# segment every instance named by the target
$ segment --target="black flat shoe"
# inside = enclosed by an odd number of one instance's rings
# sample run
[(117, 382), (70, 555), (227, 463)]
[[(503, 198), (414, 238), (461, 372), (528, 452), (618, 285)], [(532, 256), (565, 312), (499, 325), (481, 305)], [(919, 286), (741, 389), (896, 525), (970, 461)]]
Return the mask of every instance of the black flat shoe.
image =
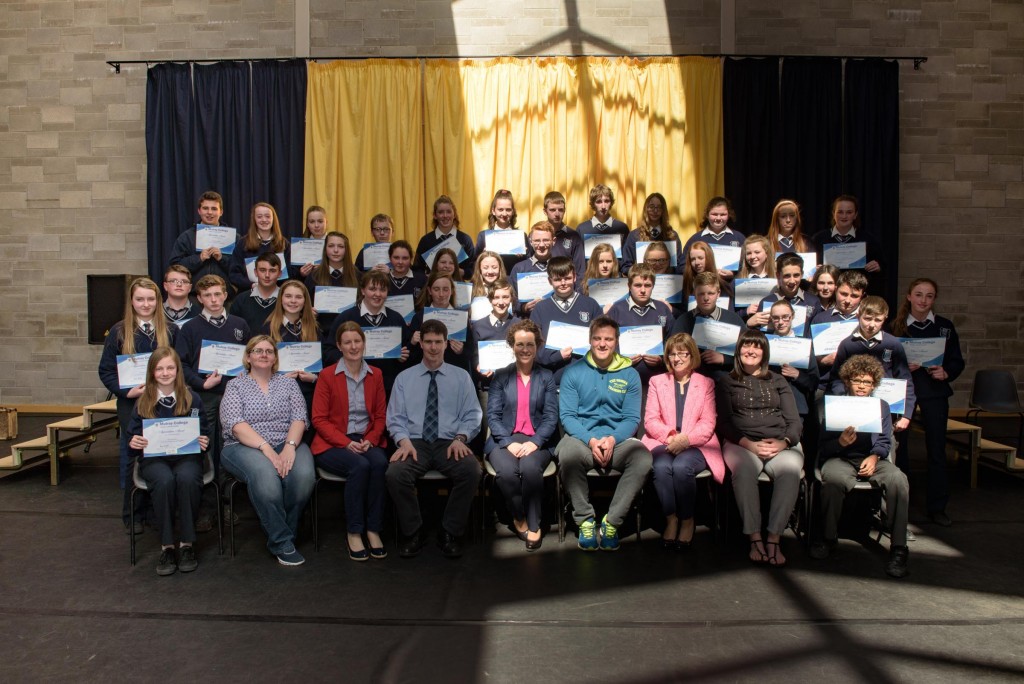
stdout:
[(677, 546), (678, 542), (674, 539), (668, 539), (662, 538), (661, 543), (662, 549), (667, 552), (674, 552), (677, 550)]
[(527, 539), (525, 543), (525, 547), (527, 551), (531, 552), (541, 548), (543, 540), (543, 535), (535, 541), (531, 541)]
[(350, 559), (357, 562), (364, 562), (369, 560), (370, 554), (368, 550), (364, 548), (363, 550), (355, 551), (349, 548), (348, 553)]
[(399, 547), (400, 557), (405, 558), (409, 558), (417, 556), (426, 542), (425, 538), (422, 534), (422, 530), (418, 530), (416, 533), (403, 539)]
[(387, 550), (383, 547), (372, 547), (372, 545), (369, 549), (370, 558), (377, 560), (382, 560), (387, 558), (388, 554)]
[(438, 534), (437, 543), (444, 556), (451, 559), (460, 558), (463, 552), (460, 539), (446, 531), (443, 531)]
[(684, 540), (676, 540), (676, 544), (675, 549), (678, 552), (687, 552), (691, 550), (692, 546), (692, 540), (682, 541)]

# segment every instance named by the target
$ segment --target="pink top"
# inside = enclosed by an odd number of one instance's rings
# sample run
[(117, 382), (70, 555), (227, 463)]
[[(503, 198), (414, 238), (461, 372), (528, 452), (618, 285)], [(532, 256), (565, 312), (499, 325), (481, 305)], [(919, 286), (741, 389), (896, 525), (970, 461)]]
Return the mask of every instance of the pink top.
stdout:
[(515, 425), (513, 430), (513, 434), (520, 433), (532, 437), (535, 433), (530, 416), (530, 390), (527, 384), (524, 383), (521, 375), (517, 372), (517, 404)]
[[(713, 380), (695, 373), (689, 377), (688, 394), (684, 408), (681, 433), (688, 435), (690, 446), (700, 449), (716, 481), (721, 484), (724, 480), (725, 466), (721, 448), (715, 433), (717, 415)], [(646, 434), (641, 441), (651, 450), (666, 443), (670, 437), (676, 433), (675, 427), (676, 421), (675, 404), (678, 391), (676, 381), (670, 372), (651, 377), (648, 391), (644, 425)]]

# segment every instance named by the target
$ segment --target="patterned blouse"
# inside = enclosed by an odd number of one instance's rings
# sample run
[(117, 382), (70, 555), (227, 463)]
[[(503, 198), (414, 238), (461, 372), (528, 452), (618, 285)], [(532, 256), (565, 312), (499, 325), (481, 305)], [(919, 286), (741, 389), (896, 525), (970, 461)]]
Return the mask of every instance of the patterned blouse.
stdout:
[(263, 392), (258, 383), (246, 372), (227, 383), (220, 407), (220, 417), (225, 446), (240, 443), (233, 435), (232, 428), (238, 423), (245, 422), (262, 438), (275, 447), (285, 441), (292, 422), (299, 420), (309, 427), (306, 405), (298, 385), (294, 379), (276, 374), (271, 377), (267, 393)]

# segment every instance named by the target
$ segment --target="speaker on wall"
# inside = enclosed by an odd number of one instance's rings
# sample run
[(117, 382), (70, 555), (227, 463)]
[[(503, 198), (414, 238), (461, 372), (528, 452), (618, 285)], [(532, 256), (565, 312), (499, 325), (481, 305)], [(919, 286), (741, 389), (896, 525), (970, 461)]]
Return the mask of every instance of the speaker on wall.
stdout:
[(102, 345), (107, 333), (112, 326), (123, 317), (128, 287), (133, 280), (139, 276), (128, 274), (89, 274), (87, 281), (88, 343)]

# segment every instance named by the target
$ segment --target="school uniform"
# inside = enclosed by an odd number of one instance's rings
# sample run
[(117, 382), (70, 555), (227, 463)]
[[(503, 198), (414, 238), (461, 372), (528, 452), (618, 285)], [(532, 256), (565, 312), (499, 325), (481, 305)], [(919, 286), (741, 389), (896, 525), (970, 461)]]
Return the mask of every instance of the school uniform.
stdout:
[(861, 229), (853, 228), (846, 235), (842, 235), (834, 228), (824, 229), (814, 234), (811, 239), (814, 244), (819, 265), (825, 263), (823, 255), (824, 246), (828, 244), (844, 244), (854, 242), (865, 242), (866, 262), (877, 261), (881, 270), (873, 273), (862, 270), (869, 281), (868, 294), (884, 296), (885, 269), (880, 246)]
[(630, 232), (628, 225), (621, 221), (610, 217), (604, 222), (599, 221), (596, 216), (578, 225), (576, 229), (585, 243), (588, 237), (597, 235), (606, 236), (616, 235), (620, 236), (620, 250)]
[[(551, 251), (551, 257), (562, 256), (570, 258), (578, 276), (582, 276), (585, 272), (586, 263), (583, 239), (577, 231), (563, 224), (562, 228), (555, 233)], [(529, 252), (529, 256), (533, 255), (532, 248)]]
[(881, 363), (886, 377), (907, 380), (904, 416), (909, 418), (913, 415), (916, 402), (913, 379), (910, 373), (905, 352), (898, 339), (882, 330), (870, 339), (865, 339), (858, 330), (840, 344), (836, 354), (834, 367), (837, 371), (830, 376), (830, 393), (839, 395), (846, 391), (838, 372), (847, 359), (858, 354), (866, 354), (874, 357)]
[[(516, 264), (513, 268), (508, 277), (513, 290), (513, 301), (521, 318), (530, 318), (531, 316), (525, 311), (524, 306), (532, 300), (523, 301), (518, 292), (518, 275), (529, 273), (547, 273), (549, 261), (542, 262), (537, 260), (535, 256), (531, 256), (526, 259)], [(582, 279), (578, 277), (575, 290), (579, 292), (582, 285)]]
[[(410, 348), (411, 332), (402, 315), (392, 309), (384, 307), (379, 314), (372, 314), (362, 302), (356, 306), (338, 314), (332, 326), (322, 338), (322, 357), (324, 366), (333, 365), (342, 360), (342, 355), (335, 342), (338, 328), (344, 323), (350, 321), (358, 323), (363, 329), (382, 327), (396, 327), (401, 329), (402, 346)], [(385, 388), (390, 390), (398, 374), (408, 366), (408, 362), (404, 363), (397, 359), (374, 359), (367, 361), (381, 371)]]
[[(699, 231), (689, 238), (684, 245), (681, 253), (681, 257), (684, 267), (690, 250), (693, 244), (699, 241), (704, 242), (710, 246), (714, 245), (740, 247), (745, 243), (746, 236), (742, 233), (727, 226), (721, 233), (713, 233), (710, 228), (705, 228)], [(740, 258), (742, 263), (743, 256), (741, 252)]]
[[(843, 314), (834, 305), (817, 313), (807, 326), (808, 335), (811, 335), (811, 325), (832, 323), (844, 321), (856, 321), (859, 316), (859, 307), (849, 314)], [(819, 384), (818, 389), (824, 391), (831, 385), (831, 371), (835, 366), (827, 366), (818, 361)], [(827, 355), (821, 355), (822, 358)]]
[[(525, 253), (516, 255), (508, 254), (499, 254), (504, 266), (507, 275), (515, 265), (527, 258)], [(497, 229), (484, 228), (478, 235), (476, 242), (476, 254), (478, 255), (486, 250), (486, 241), (484, 231), (489, 230), (499, 230)], [(524, 245), (528, 253), (530, 248), (528, 239), (524, 232)]]
[(358, 253), (355, 258), (354, 265), (356, 269), (359, 273), (364, 273), (372, 269), (366, 267), (364, 261), (364, 253), (366, 249), (365, 243), (360, 249)]
[(229, 309), (229, 313), (245, 320), (250, 330), (260, 330), (274, 310), (279, 293), (279, 288), (275, 288), (270, 297), (263, 297), (255, 286), (250, 292), (241, 292), (232, 303)]
[[(593, 320), (603, 314), (603, 309), (593, 298), (579, 293), (574, 293), (567, 301), (552, 297), (541, 300), (531, 312), (530, 319), (536, 323), (542, 332), (542, 336), (546, 341), (551, 323), (556, 321), (577, 326), (588, 327)], [(564, 360), (559, 349), (540, 348), (537, 354), (537, 363), (550, 370), (555, 374), (555, 383), (559, 383), (564, 369), (574, 361), (574, 356)]]
[[(737, 314), (732, 311), (716, 306), (715, 310), (708, 315), (700, 314), (697, 308), (688, 311), (677, 318), (670, 331), (670, 336), (683, 332), (692, 335), (694, 327), (698, 318), (709, 318), (724, 323), (744, 327), (744, 322)], [(733, 355), (729, 354), (723, 354), (723, 362), (719, 364), (708, 364), (703, 363), (693, 371), (715, 380), (721, 375), (731, 372), (734, 364)]]
[[(249, 278), (246, 266), (246, 260), (260, 255), (267, 252), (273, 252), (272, 245), (272, 240), (263, 241), (255, 251), (248, 251), (245, 247), (246, 237), (242, 236), (236, 243), (229, 267), (229, 281), (241, 294), (253, 288), (255, 282)], [(290, 257), (290, 243), (286, 238), (284, 252), (284, 261), (281, 265), (282, 273), (286, 273)]]
[(417, 246), (412, 269), (425, 274), (430, 271), (422, 255), (443, 242), (453, 235), (467, 255), (459, 264), (463, 271), (463, 276), (467, 281), (472, 277), (476, 256), (476, 250), (472, 238), (467, 234), (457, 229), (447, 234), (443, 233), (438, 227), (421, 237)]
[[(798, 411), (804, 421), (805, 433), (805, 443), (808, 430), (814, 421), (808, 422), (807, 417), (815, 403), (815, 395), (819, 382), (819, 376), (817, 364), (813, 354), (813, 347), (808, 356), (808, 369), (797, 369), (799, 374), (797, 378), (790, 378), (783, 376), (790, 383)], [(769, 357), (770, 366), (774, 370), (781, 368), (781, 364), (772, 363)], [(786, 337), (795, 336), (792, 331)], [(781, 370), (777, 370), (778, 374), (782, 375)]]
[[(329, 274), (329, 282), (325, 285), (321, 285), (316, 282), (315, 272), (306, 276), (304, 283), (311, 299), (311, 304), (315, 309), (315, 294), (317, 286), (342, 287), (353, 287), (343, 283), (343, 274), (341, 269), (333, 269)], [(317, 313), (317, 320), (321, 330), (326, 330), (330, 328), (338, 314), (330, 313)]]
[(202, 307), (199, 303), (190, 296), (184, 306), (180, 308), (172, 308), (167, 300), (164, 301), (162, 308), (167, 323), (173, 325), (176, 329), (180, 329), (183, 325), (200, 314)]
[[(760, 300), (758, 307), (759, 311), (770, 310), (770, 305), (785, 298), (794, 307), (794, 314), (797, 307), (804, 307), (806, 311), (806, 315), (802, 337), (810, 337), (810, 324), (816, 315), (822, 311), (820, 301), (816, 296), (800, 288), (794, 296), (784, 298), (777, 287), (772, 293)], [(769, 330), (771, 330), (771, 324), (769, 323)], [(766, 310), (765, 304), (769, 305)]]
[(188, 269), (194, 282), (207, 275), (216, 275), (230, 283), (229, 271), (233, 255), (223, 254), (220, 260), (211, 257), (205, 261), (200, 258), (200, 253), (196, 248), (196, 227), (194, 223), (190, 228), (179, 234), (172, 248), (169, 265), (181, 265)]
[(477, 343), (483, 341), (507, 340), (508, 327), (522, 319), (509, 312), (504, 319), (498, 319), (490, 312), (486, 317), (470, 322), (469, 342), (471, 355), (470, 364), (471, 374), (476, 384), (478, 391), (487, 391), (490, 383), (490, 378), (483, 376), (476, 371), (479, 361), (478, 348)]
[[(639, 229), (633, 229), (625, 238), (621, 253), (620, 266), (620, 272), (623, 277), (627, 276), (630, 268), (636, 263), (640, 262), (637, 257), (637, 243), (639, 240)], [(674, 265), (670, 264), (670, 272), (675, 273), (683, 273), (679, 268), (680, 263), (685, 264), (683, 257), (684, 252), (677, 234), (674, 240), (678, 262)], [(663, 234), (659, 231), (657, 235), (653, 234), (648, 242), (655, 241), (665, 241)]]
[(426, 276), (422, 273), (411, 270), (404, 276), (397, 276), (393, 273), (389, 274), (388, 285), (388, 296), (412, 295), (415, 302), (426, 283)]
[[(670, 306), (662, 301), (651, 300), (645, 306), (639, 306), (630, 295), (624, 300), (616, 302), (611, 306), (606, 315), (623, 327), (646, 326), (656, 326), (660, 328), (663, 341), (676, 321)], [(664, 371), (664, 366), (660, 362), (654, 367), (648, 365), (645, 361), (633, 364), (640, 377), (643, 387), (646, 388), (651, 377), (656, 374)]]

